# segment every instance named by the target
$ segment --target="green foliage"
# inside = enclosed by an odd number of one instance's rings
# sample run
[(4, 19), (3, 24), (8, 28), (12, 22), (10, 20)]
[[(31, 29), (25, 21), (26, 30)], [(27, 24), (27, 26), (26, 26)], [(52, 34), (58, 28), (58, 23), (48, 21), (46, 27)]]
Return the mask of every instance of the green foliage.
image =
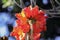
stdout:
[(3, 4), (7, 2), (9, 0), (2, 0), (2, 2)]
[(13, 5), (13, 1), (11, 0), (2, 0), (3, 5), (1, 6), (4, 8), (5, 8), (9, 6)]

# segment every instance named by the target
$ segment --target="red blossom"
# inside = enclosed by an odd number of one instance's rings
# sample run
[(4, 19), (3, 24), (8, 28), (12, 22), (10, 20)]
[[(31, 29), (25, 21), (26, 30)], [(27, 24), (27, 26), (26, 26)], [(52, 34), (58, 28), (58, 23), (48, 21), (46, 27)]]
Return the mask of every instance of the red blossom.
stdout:
[[(18, 37), (23, 34), (19, 34), (20, 32), (26, 33), (30, 31), (30, 25), (28, 21), (34, 19), (35, 20), (33, 24), (32, 22), (33, 31), (33, 35), (32, 35), (34, 40), (39, 40), (40, 34), (40, 32), (45, 31), (46, 31), (46, 20), (47, 16), (45, 16), (45, 12), (41, 10), (39, 12), (39, 10), (38, 6), (36, 6), (31, 9), (30, 5), (29, 7), (24, 8), (21, 13), (22, 14), (16, 14), (17, 20), (16, 19), (17, 27), (18, 28), (12, 29), (15, 31), (12, 32), (12, 36), (16, 36), (16, 38), (18, 40), (20, 39), (18, 38), (17, 37)], [(23, 13), (25, 16), (22, 16)], [(22, 30), (23, 31), (21, 31), (21, 30)], [(23, 38), (24, 40), (24, 37)]]

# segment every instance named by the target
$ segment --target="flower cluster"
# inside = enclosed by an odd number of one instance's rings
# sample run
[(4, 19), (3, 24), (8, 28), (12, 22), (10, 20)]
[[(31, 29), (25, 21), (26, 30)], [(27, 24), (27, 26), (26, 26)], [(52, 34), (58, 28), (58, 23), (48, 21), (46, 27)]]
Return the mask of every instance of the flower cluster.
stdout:
[[(45, 12), (41, 10), (39, 10), (38, 6), (33, 7), (33, 9), (31, 6), (27, 7), (21, 10), (23, 11), (20, 13), (18, 13), (16, 14), (17, 20), (16, 19), (17, 27), (14, 28), (11, 34), (11, 36), (15, 36), (16, 38), (16, 40), (20, 40), (24, 40), (25, 36), (26, 33), (30, 33), (31, 29), (31, 25), (30, 24), (32, 24), (33, 34), (32, 33), (33, 39), (34, 40), (39, 40), (40, 34), (41, 36), (40, 32), (45, 31), (46, 31), (46, 20), (47, 16), (45, 16), (44, 12), (45, 14)], [(32, 21), (29, 23), (30, 19)], [(20, 38), (20, 36), (21, 36), (21, 37)], [(23, 39), (21, 39), (21, 38), (22, 38)]]

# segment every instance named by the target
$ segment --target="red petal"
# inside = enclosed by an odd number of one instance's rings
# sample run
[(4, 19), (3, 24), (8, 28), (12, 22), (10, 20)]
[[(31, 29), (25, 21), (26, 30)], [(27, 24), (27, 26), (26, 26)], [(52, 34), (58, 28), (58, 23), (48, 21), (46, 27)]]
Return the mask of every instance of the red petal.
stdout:
[(28, 18), (32, 17), (31, 16), (31, 11), (29, 7), (25, 7), (27, 8), (24, 8), (25, 13)]
[(39, 40), (40, 39), (40, 35), (42, 34), (38, 33), (34, 33), (33, 36), (34, 40)]
[(24, 33), (29, 32), (30, 28), (29, 24), (23, 24), (25, 25), (20, 25), (20, 26)]

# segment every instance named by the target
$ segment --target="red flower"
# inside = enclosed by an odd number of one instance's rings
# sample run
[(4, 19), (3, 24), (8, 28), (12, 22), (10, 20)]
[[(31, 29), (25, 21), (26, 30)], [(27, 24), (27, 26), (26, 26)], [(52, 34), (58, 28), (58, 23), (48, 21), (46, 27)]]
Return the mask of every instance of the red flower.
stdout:
[[(44, 13), (45, 13), (45, 12), (41, 10), (39, 12), (39, 10), (38, 6), (36, 6), (33, 8), (32, 9), (31, 6), (24, 8), (20, 14), (16, 14), (17, 20), (16, 19), (17, 27), (13, 29), (12, 36), (16, 36), (16, 39), (19, 40), (19, 36), (23, 34), (24, 33), (26, 33), (30, 31), (30, 26), (31, 26), (29, 22), (27, 22), (31, 20), (31, 22), (33, 29), (33, 33), (32, 37), (33, 35), (33, 40), (39, 40), (40, 34), (40, 32), (45, 31), (46, 31), (46, 18), (47, 18)], [(24, 37), (21, 39), (24, 40)], [(32, 22), (33, 21), (35, 22)]]

